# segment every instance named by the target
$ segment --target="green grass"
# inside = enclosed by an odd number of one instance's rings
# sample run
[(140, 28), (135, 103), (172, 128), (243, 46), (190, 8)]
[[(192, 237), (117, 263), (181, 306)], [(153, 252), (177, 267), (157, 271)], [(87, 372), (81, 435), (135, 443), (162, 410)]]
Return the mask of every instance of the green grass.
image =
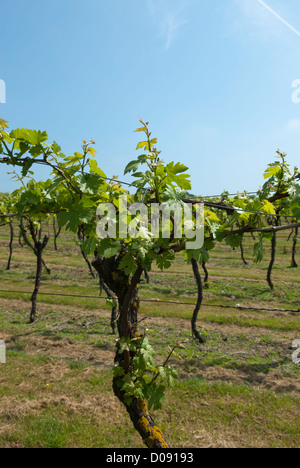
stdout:
[[(13, 367), (21, 370), (20, 374), (11, 376), (9, 385), (1, 388), (1, 397), (7, 408), (5, 416), (1, 418), (3, 428), (14, 428), (0, 433), (1, 446), (21, 446), (26, 448), (105, 447), (137, 447), (141, 445), (122, 408), (118, 409), (119, 415), (110, 421), (107, 407), (101, 407), (110, 396), (111, 371), (101, 372), (101, 378), (92, 366), (81, 364), (66, 363), (48, 357), (30, 358), (23, 353), (14, 356), (15, 360)], [(257, 390), (249, 384), (237, 384), (219, 381), (209, 382), (201, 375), (178, 379), (174, 388), (168, 391), (164, 408), (156, 417), (167, 435), (172, 441), (174, 447), (195, 447), (199, 436), (204, 444), (214, 443), (221, 446), (264, 447), (297, 447), (300, 433), (299, 412), (300, 395), (288, 395), (275, 393), (271, 390)], [(31, 373), (30, 393), (24, 384), (29, 367), (35, 371)], [(24, 386), (15, 398), (15, 389)], [(53, 371), (52, 375), (46, 374), (50, 367)], [(12, 369), (7, 368), (5, 372), (10, 373)], [(177, 403), (180, 394), (180, 405)], [(95, 409), (92, 404), (98, 403)], [(9, 402), (14, 401), (13, 407)]]
[(278, 317), (274, 318), (268, 317), (263, 317), (261, 313), (259, 317), (244, 317), (238, 316), (232, 312), (226, 315), (222, 315), (210, 314), (202, 316), (202, 320), (209, 323), (228, 324), (235, 325), (243, 327), (253, 327), (264, 328), (272, 330), (293, 331), (298, 331), (300, 334), (300, 323), (298, 317)]
[[(279, 396), (270, 391), (258, 391), (246, 385), (234, 385), (221, 383), (209, 384), (201, 378), (190, 378), (179, 383), (176, 389), (182, 396), (181, 404), (178, 410), (182, 417), (186, 416), (188, 423), (192, 425), (195, 433), (204, 431), (212, 435), (216, 443), (228, 445), (228, 439), (236, 440), (242, 436), (245, 440), (244, 447), (252, 447), (257, 446), (266, 447), (297, 447), (299, 442), (299, 432), (300, 428), (299, 413), (295, 414), (294, 410), (300, 404), (299, 396), (288, 397), (283, 395)], [(201, 408), (198, 416), (189, 409), (194, 406)]]

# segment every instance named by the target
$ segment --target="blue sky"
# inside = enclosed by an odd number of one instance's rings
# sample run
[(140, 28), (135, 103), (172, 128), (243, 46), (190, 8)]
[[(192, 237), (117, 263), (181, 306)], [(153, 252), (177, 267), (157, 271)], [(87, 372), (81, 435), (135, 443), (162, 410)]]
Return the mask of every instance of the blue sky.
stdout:
[[(108, 176), (117, 175), (124, 180), (131, 180), (122, 174), (127, 163), (140, 154), (135, 151), (139, 135), (133, 132), (140, 117), (148, 121), (165, 161), (179, 161), (188, 165), (192, 179), (192, 193), (204, 195), (220, 194), (225, 188), (233, 193), (239, 190), (256, 191), (263, 183), (262, 174), (268, 164), (274, 160), (278, 148), (287, 153), (291, 166), (300, 165), (300, 82), (295, 89), (300, 73), (300, 0), (160, 0), (2, 0), (0, 35), (0, 78), (6, 82), (6, 103), (0, 103), (0, 116), (10, 122), (11, 128), (21, 127), (47, 130), (51, 141), (56, 140), (67, 154), (80, 150), (82, 140), (93, 138), (97, 144), (97, 160)], [(6, 173), (7, 167), (0, 167), (0, 191), (9, 191), (17, 186)], [(37, 178), (46, 176), (43, 170), (37, 167)]]

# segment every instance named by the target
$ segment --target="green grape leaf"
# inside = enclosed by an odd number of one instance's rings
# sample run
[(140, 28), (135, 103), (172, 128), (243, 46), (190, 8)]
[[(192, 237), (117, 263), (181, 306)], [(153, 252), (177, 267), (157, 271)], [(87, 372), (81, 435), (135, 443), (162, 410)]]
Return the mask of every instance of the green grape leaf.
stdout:
[(120, 263), (119, 268), (124, 270), (124, 271), (127, 276), (133, 276), (137, 268), (137, 264), (135, 259), (129, 254), (127, 253), (122, 259)]
[(140, 162), (136, 160), (134, 160), (127, 164), (127, 165), (124, 171), (124, 175), (125, 175), (130, 172), (136, 172), (140, 164)]
[(122, 247), (120, 242), (109, 238), (104, 238), (99, 244), (98, 253), (104, 257), (105, 258), (109, 258), (113, 257), (119, 253), (121, 251)]

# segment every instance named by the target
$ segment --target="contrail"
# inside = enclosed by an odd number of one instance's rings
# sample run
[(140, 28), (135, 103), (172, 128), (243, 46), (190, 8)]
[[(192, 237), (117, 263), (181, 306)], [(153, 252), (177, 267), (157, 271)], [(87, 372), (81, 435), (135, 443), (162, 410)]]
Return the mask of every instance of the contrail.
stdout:
[(290, 29), (296, 34), (300, 37), (300, 32), (291, 25), (285, 20), (275, 11), (262, 0), (256, 0), (269, 11), (278, 19)]

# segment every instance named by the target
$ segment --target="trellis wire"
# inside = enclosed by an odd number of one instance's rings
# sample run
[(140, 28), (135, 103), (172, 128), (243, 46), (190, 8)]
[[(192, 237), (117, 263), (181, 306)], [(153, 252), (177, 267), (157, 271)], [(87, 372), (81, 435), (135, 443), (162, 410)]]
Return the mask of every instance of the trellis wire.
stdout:
[[(216, 307), (229, 309), (246, 310), (260, 311), (279, 312), (286, 312), (299, 313), (300, 309), (290, 309), (268, 308), (264, 308), (250, 307), (239, 305), (234, 306), (232, 305), (210, 304), (202, 304), (203, 307)], [(38, 295), (66, 297), (79, 298), (95, 299), (106, 300), (106, 297), (97, 296), (79, 295), (67, 294), (57, 293), (39, 292)], [(139, 302), (152, 303), (160, 303), (178, 305), (188, 305), (195, 306), (195, 302), (189, 302), (169, 301), (157, 299), (140, 299)], [(1, 288), (0, 292), (2, 293), (31, 295), (33, 293), (24, 291), (20, 291), (2, 290)]]

